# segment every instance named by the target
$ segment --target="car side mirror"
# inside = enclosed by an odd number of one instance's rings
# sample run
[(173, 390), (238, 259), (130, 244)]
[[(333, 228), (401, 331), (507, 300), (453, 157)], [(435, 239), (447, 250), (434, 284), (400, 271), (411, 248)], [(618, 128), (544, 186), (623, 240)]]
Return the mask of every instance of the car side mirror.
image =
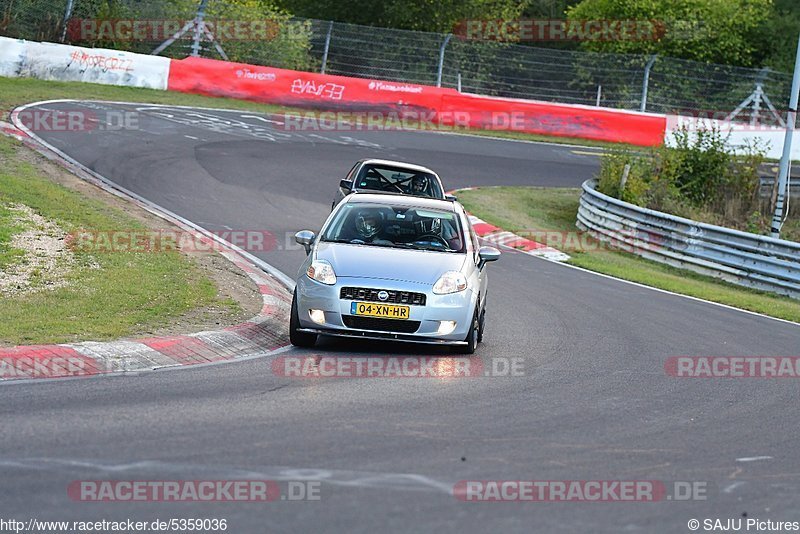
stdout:
[(456, 201), (457, 199), (458, 198), (454, 195), (450, 194), (446, 194), (445, 196), (445, 200), (452, 201)]
[(317, 236), (311, 231), (307, 230), (303, 230), (295, 233), (295, 241), (299, 244), (303, 246), (307, 254), (309, 254), (311, 250), (311, 246)]
[(486, 263), (496, 261), (499, 259), (501, 254), (499, 250), (493, 247), (488, 246), (484, 246), (479, 249), (478, 255), (480, 259), (479, 264), (479, 268), (482, 268)]
[(352, 191), (353, 181), (345, 179), (341, 179), (343, 180), (340, 180), (340, 187), (348, 191)]

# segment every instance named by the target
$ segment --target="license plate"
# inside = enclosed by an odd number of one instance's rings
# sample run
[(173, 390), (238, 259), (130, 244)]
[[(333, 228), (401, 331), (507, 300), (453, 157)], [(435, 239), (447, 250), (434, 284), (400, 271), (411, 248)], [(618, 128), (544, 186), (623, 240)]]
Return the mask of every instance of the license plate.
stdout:
[(380, 304), (367, 302), (351, 302), (351, 315), (357, 315), (381, 318), (404, 320), (409, 319), (409, 306)]

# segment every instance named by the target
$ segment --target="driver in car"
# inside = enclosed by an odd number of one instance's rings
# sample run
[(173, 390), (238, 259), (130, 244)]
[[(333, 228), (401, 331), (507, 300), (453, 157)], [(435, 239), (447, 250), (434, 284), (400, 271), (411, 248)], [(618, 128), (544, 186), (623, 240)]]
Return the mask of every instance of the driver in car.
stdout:
[(428, 191), (428, 185), (429, 181), (427, 177), (423, 175), (417, 175), (412, 178), (411, 184), (411, 188), (410, 193), (417, 196), (431, 196)]
[(457, 232), (453, 226), (451, 221), (437, 218), (431, 219), (424, 219), (415, 223), (415, 226), (418, 233), (418, 240), (423, 241), (432, 241), (436, 243), (444, 244), (452, 250), (460, 250), (462, 245)]
[(350, 242), (357, 243), (366, 243), (380, 245), (393, 245), (394, 243), (379, 236), (383, 226), (383, 213), (372, 211), (357, 212), (354, 222), (357, 237)]

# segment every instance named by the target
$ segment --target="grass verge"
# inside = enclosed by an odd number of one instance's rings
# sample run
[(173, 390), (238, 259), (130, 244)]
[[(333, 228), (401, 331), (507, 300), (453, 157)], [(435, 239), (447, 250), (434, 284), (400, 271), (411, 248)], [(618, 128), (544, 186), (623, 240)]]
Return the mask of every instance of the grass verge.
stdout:
[(23, 229), (17, 222), (11, 209), (7, 206), (0, 204), (0, 270), (5, 269), (9, 265), (19, 260), (25, 252), (12, 246), (12, 237)]
[[(565, 239), (566, 247), (558, 247), (572, 256), (569, 263), (590, 270), (681, 294), (688, 295), (783, 319), (800, 322), (800, 301), (738, 286), (688, 271), (678, 269), (640, 258), (635, 255), (598, 246), (596, 241), (588, 238), (589, 246), (581, 246), (585, 236), (580, 239)], [(580, 189), (521, 187), (496, 187), (458, 192), (459, 199), (471, 213), (490, 223), (506, 230), (518, 233), (533, 232), (579, 232), (575, 226), (580, 194)]]
[[(124, 252), (106, 253), (76, 250), (70, 253), (71, 267), (64, 270), (64, 286), (53, 289), (38, 288), (18, 294), (4, 295), (0, 299), (0, 342), (15, 344), (70, 342), (89, 339), (98, 340), (124, 337), (143, 328), (157, 327), (185, 313), (216, 301), (217, 290), (213, 282), (200, 272), (192, 260), (177, 252), (166, 253)], [(118, 210), (93, 199), (88, 199), (48, 179), (38, 167), (23, 158), (22, 151), (27, 150), (17, 141), (0, 136), (0, 206), (23, 204), (67, 233), (79, 229), (105, 231), (146, 229), (143, 224)], [(0, 267), (4, 270), (25, 259), (8, 244), (18, 229), (14, 225), (13, 213), (6, 208), (0, 208)]]
[[(308, 111), (295, 108), (247, 101), (230, 98), (223, 98), (139, 88), (121, 87), (87, 83), (46, 81), (27, 78), (0, 78), (0, 108), (5, 119), (10, 111), (20, 105), (42, 100), (65, 99), (100, 100), (190, 106), (195, 107), (218, 108), (269, 113), (282, 113)], [(567, 137), (549, 136), (507, 131), (468, 130), (458, 129), (457, 133), (480, 136), (528, 141), (578, 145), (599, 148), (624, 147), (635, 148), (629, 145)]]

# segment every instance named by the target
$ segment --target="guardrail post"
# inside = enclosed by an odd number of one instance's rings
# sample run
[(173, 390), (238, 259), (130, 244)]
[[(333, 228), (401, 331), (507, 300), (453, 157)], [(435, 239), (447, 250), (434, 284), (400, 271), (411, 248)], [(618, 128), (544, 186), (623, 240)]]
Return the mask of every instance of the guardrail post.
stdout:
[(645, 113), (647, 103), (649, 84), (650, 73), (653, 66), (657, 58), (657, 55), (652, 55), (648, 61), (645, 67), (643, 82), (641, 102), (640, 105), (640, 111)]
[(630, 164), (625, 164), (622, 175), (620, 181), (619, 187), (620, 193), (620, 198), (624, 191), (628, 178), (631, 166)]
[(333, 21), (329, 21), (324, 47), (321, 69), (321, 74), (325, 74), (329, 50), (333, 26)]
[(779, 238), (784, 219), (783, 219), (786, 197), (788, 193), (787, 188), (791, 159), (793, 135), (796, 124), (796, 119), (798, 103), (798, 92), (800, 92), (800, 36), (798, 36), (798, 41), (794, 73), (789, 106), (783, 150), (779, 168), (777, 199), (771, 226), (771, 235), (775, 238)]
[(436, 86), (441, 87), (443, 71), (443, 65), (446, 47), (449, 41), (452, 38), (452, 34), (447, 34), (444, 39), (440, 48), (437, 75), (437, 81)]

